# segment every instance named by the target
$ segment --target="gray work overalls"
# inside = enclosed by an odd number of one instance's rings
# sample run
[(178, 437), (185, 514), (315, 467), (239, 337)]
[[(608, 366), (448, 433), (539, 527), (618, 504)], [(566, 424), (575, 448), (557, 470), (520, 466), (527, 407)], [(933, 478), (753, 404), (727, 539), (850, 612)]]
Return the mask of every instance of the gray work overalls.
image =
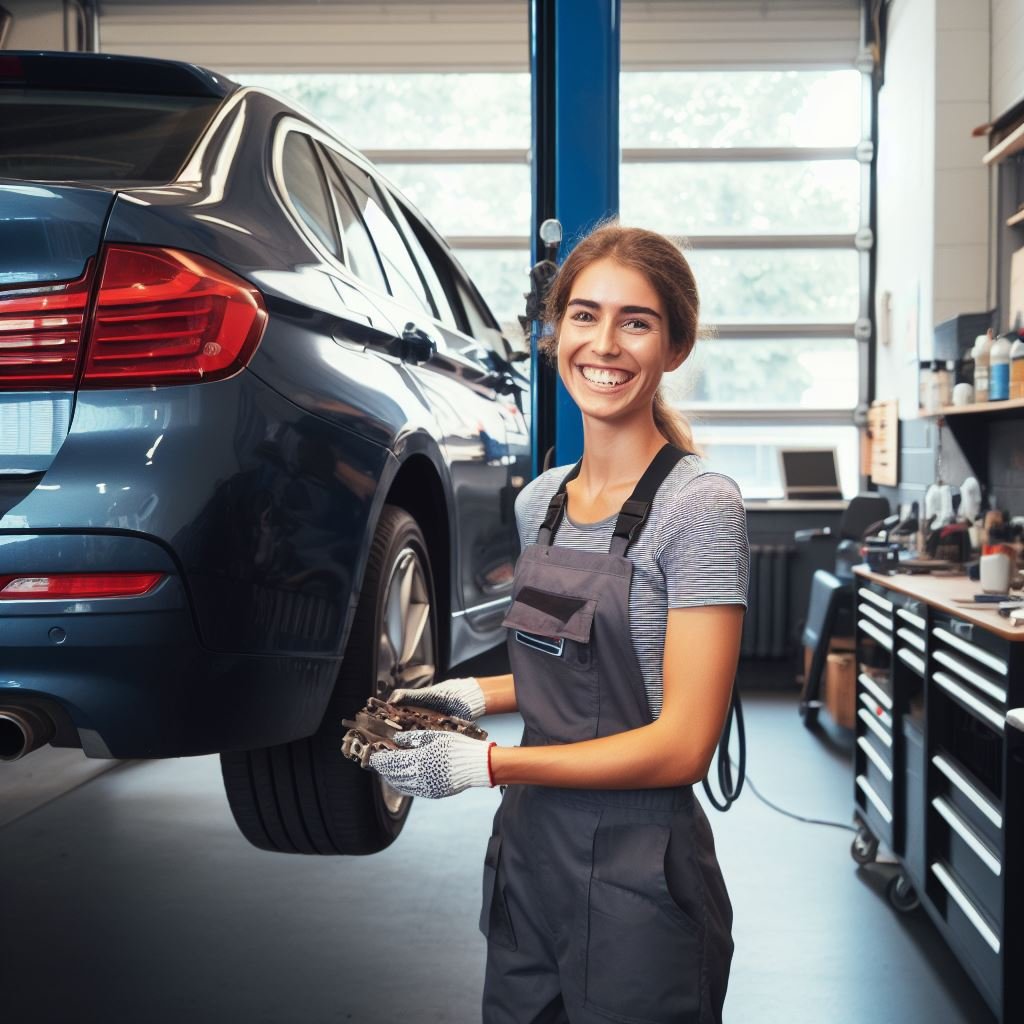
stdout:
[[(488, 938), (483, 1005), (484, 1024), (634, 1022), (646, 1024), (709, 1024), (720, 1021), (732, 954), (732, 909), (715, 854), (712, 832), (691, 787), (603, 790), (509, 784), (504, 790), (485, 857), (480, 928)], [(629, 598), (632, 562), (624, 555), (630, 541), (642, 527), (657, 488), (684, 452), (667, 443), (654, 459), (620, 513), (608, 554), (551, 546), (565, 507), (565, 484), (580, 472), (578, 462), (552, 499), (536, 541), (523, 551), (516, 565), (512, 605), (505, 619), (519, 711), (525, 720), (522, 746), (571, 743), (642, 727), (653, 720), (630, 633)]]

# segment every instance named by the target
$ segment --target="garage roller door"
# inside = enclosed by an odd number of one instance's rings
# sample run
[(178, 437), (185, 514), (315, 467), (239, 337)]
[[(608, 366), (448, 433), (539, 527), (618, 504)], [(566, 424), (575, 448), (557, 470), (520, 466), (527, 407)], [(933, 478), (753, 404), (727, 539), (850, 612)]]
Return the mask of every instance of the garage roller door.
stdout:
[[(104, 0), (100, 33), (102, 51), (186, 60), (225, 71), (523, 71), (529, 68), (527, 2), (374, 3), (128, 3)], [(851, 67), (858, 52), (860, 31), (859, 0), (624, 0), (622, 16), (622, 67), (633, 70), (747, 67)]]

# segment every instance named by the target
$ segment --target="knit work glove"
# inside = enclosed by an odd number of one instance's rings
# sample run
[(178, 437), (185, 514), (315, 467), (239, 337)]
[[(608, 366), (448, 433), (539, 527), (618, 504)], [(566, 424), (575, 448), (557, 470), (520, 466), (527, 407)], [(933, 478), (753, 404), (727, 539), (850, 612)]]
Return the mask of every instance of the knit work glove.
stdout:
[(404, 702), (429, 708), (436, 711), (474, 721), (484, 715), (486, 709), (484, 693), (475, 677), (449, 679), (426, 687), (410, 689), (396, 689), (386, 698), (389, 702), (397, 704)]
[(369, 764), (390, 786), (403, 795), (436, 799), (453, 795), (473, 786), (494, 786), (489, 766), (489, 751), (495, 742), (475, 739), (460, 733), (426, 730), (413, 730), (394, 735), (394, 742), (403, 749), (377, 751), (370, 756)]

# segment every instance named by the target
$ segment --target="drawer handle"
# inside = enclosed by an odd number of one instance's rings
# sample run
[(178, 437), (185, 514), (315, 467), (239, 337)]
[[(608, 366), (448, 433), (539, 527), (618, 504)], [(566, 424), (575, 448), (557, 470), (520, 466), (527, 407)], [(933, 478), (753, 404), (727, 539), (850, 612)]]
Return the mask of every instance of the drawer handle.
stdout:
[(964, 706), (973, 711), (975, 715), (1001, 733), (1004, 731), (1004, 719), (986, 704), (972, 694), (951, 677), (942, 672), (935, 672), (932, 677), (935, 683), (959, 700)]
[(857, 741), (858, 746), (864, 751), (866, 755), (875, 765), (887, 781), (891, 783), (893, 779), (893, 774), (891, 769), (886, 763), (884, 759), (865, 737), (861, 736)]
[(922, 617), (910, 611), (906, 608), (897, 609), (897, 615), (924, 632), (926, 628), (926, 620)]
[(858, 595), (868, 601), (876, 605), (880, 608), (888, 612), (892, 612), (893, 604), (889, 601), (865, 587), (858, 587)]
[(997, 877), (1001, 875), (1001, 862), (989, 845), (980, 839), (974, 832), (967, 823), (946, 800), (941, 797), (935, 797), (932, 801), (932, 806), (989, 869)]
[(858, 710), (858, 716), (876, 735), (887, 747), (892, 747), (892, 738), (876, 720), (874, 716), (865, 709), (862, 708)]
[(898, 648), (896, 652), (897, 656), (923, 677), (925, 673), (925, 662), (912, 652), (904, 648)]
[(859, 696), (860, 702), (864, 704), (868, 711), (874, 715), (878, 721), (885, 725), (891, 732), (892, 726), (892, 719), (890, 715), (884, 711), (879, 714), (878, 707), (878, 702), (874, 701), (869, 693), (862, 692)]
[(860, 613), (879, 625), (887, 634), (891, 633), (891, 621), (889, 616), (868, 605), (865, 605), (860, 608)]
[(892, 640), (871, 623), (863, 619), (859, 619), (858, 625), (866, 634), (870, 636), (884, 648), (891, 652), (892, 650)]
[(938, 754), (932, 757), (932, 762), (938, 770), (1000, 830), (1003, 825), (1002, 816), (992, 802), (979, 791), (945, 756)]
[(856, 784), (863, 791), (887, 824), (891, 824), (892, 820), (892, 814), (888, 807), (875, 791), (866, 778), (862, 775), (856, 776)]
[(971, 684), (990, 697), (1002, 704), (1006, 704), (1007, 694), (1005, 689), (998, 686), (962, 662), (945, 651), (939, 650), (934, 652), (934, 659), (953, 671), (965, 681)]
[(949, 895), (968, 918), (995, 953), (999, 954), (1001, 945), (998, 937), (981, 915), (941, 862), (932, 862), (931, 869)]
[(904, 627), (897, 630), (896, 635), (915, 648), (923, 654), (925, 651), (925, 639), (911, 630)]
[(873, 696), (879, 704), (891, 711), (893, 706), (892, 700), (870, 676), (863, 672), (858, 675), (859, 681), (865, 690)]
[(965, 641), (953, 633), (941, 627), (933, 627), (932, 634), (952, 646), (1002, 675), (1007, 675), (1008, 671), (1007, 662)]

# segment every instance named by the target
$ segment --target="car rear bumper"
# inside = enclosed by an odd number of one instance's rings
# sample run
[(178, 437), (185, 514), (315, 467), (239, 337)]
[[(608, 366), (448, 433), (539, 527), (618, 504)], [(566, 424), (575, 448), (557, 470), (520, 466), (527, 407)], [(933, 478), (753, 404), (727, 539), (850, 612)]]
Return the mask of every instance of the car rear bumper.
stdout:
[(337, 674), (339, 659), (212, 652), (201, 645), (184, 585), (171, 556), (159, 545), (141, 537), (106, 534), (30, 535), (0, 534), (0, 574), (131, 570), (160, 571), (165, 576), (152, 591), (140, 597), (93, 600), (34, 600), (0, 601), (0, 705), (39, 705), (57, 719), (59, 745), (81, 745), (89, 757), (169, 757), (266, 746), (311, 734), (319, 725)]

